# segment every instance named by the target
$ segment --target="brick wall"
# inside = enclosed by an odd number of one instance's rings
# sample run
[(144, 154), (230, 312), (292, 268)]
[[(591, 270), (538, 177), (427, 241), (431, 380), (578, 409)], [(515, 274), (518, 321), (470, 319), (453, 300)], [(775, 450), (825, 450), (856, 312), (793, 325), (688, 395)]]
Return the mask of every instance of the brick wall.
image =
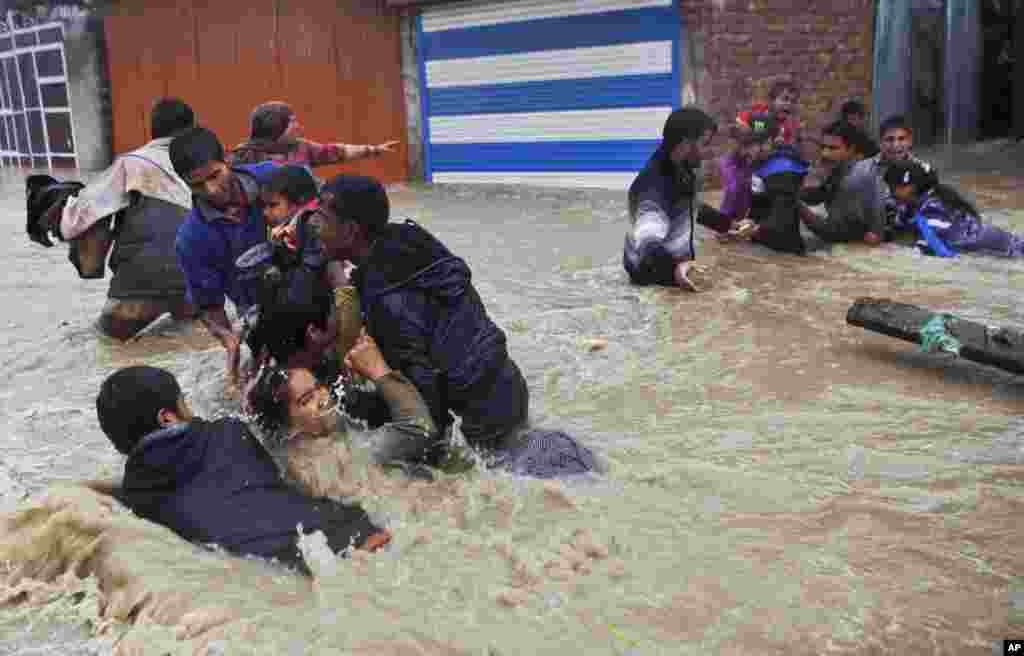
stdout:
[[(860, 98), (870, 109), (872, 58), (873, 0), (831, 0), (825, 3), (814, 0), (679, 0), (687, 31), (698, 51), (689, 55), (697, 60), (695, 85), (698, 104), (714, 115), (722, 128), (732, 122), (737, 112), (747, 108), (756, 100), (767, 100), (768, 88), (778, 79), (792, 79), (801, 88), (800, 117), (805, 127), (805, 135), (817, 137), (823, 127), (835, 117), (841, 104), (851, 98)], [(706, 166), (709, 186), (716, 184), (716, 166)], [(729, 139), (721, 133), (717, 140), (719, 151), (729, 148)], [(804, 155), (815, 156), (817, 150), (811, 146)]]

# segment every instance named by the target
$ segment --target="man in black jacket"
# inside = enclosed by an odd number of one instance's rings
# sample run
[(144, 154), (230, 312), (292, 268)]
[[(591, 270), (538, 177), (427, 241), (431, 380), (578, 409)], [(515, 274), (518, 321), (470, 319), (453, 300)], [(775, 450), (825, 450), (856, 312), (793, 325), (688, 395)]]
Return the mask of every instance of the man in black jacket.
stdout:
[(310, 221), (319, 232), (325, 255), (330, 259), (351, 261), (358, 265), (353, 275), (368, 333), (375, 339), (390, 366), (410, 379), (426, 401), (436, 426), (443, 431), (453, 423), (451, 412), (462, 417), (461, 431), (471, 447), (494, 448), (500, 439), (527, 421), (529, 391), (518, 367), (508, 355), (505, 333), (489, 318), (480, 297), (471, 282), (471, 272), (466, 262), (453, 254), (433, 235), (413, 221), (391, 224), (387, 193), (376, 179), (345, 175), (334, 178), (322, 189), (320, 208)]
[(96, 403), (100, 426), (117, 450), (128, 457), (121, 486), (114, 489), (115, 496), (138, 515), (172, 529), (186, 540), (206, 545), (215, 544), (234, 554), (273, 558), (308, 572), (298, 547), (298, 525), (306, 532), (323, 531), (332, 550), (339, 551), (351, 546), (372, 550), (390, 541), (390, 533), (373, 525), (363, 508), (323, 498), (312, 498), (287, 485), (270, 454), (239, 419), (225, 418), (210, 422), (194, 417), (175, 377), (165, 370), (146, 366), (133, 366), (116, 371), (103, 382)]

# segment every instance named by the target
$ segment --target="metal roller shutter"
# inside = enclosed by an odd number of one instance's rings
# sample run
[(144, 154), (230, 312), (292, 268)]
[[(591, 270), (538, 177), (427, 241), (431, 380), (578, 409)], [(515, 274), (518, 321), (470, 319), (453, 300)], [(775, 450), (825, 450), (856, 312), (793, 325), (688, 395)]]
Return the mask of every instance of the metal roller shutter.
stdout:
[(528, 0), (472, 1), (424, 8), (417, 27), (427, 180), (440, 183), (515, 183), (548, 186), (626, 188), (657, 145), (666, 116), (678, 106), (681, 93), (679, 51), (681, 18), (673, 0)]

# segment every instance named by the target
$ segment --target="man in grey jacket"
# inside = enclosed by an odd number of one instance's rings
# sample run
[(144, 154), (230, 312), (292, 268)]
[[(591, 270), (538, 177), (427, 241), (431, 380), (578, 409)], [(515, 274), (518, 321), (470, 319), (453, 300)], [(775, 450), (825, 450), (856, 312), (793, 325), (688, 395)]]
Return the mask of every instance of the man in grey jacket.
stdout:
[(872, 170), (859, 165), (856, 158), (857, 135), (853, 126), (843, 122), (835, 122), (824, 129), (822, 143), (822, 162), (829, 171), (829, 176), (818, 192), (811, 196), (805, 195), (802, 199), (806, 205), (824, 204), (827, 213), (823, 218), (805, 207), (801, 209), (801, 219), (813, 233), (826, 242), (840, 242), (863, 241), (874, 245), (880, 243), (886, 225), (881, 182)]

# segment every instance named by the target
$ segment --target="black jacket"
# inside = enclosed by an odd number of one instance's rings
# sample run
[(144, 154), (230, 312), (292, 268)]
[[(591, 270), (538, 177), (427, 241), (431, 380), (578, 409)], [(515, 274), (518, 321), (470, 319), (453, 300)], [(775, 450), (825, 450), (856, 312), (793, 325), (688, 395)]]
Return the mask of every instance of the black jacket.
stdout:
[(427, 403), (436, 426), (442, 430), (452, 423), (448, 410), (463, 415), (467, 405), (489, 394), (508, 357), (505, 333), (490, 319), (479, 295), (471, 283), (471, 272), (465, 261), (455, 256), (429, 232), (412, 221), (386, 225), (367, 258), (356, 269), (353, 279), (358, 290), (368, 331), (375, 339), (390, 366), (400, 371), (411, 380)]
[(289, 564), (303, 566), (297, 546), (297, 524), (307, 533), (322, 529), (334, 550), (346, 549), (350, 541), (358, 546), (377, 530), (361, 507), (345, 505), (325, 498), (308, 497), (288, 485), (281, 476), (271, 456), (241, 421), (229, 417), (211, 422), (198, 419), (151, 433), (141, 440), (127, 460), (120, 499), (139, 516), (166, 526), (187, 540), (202, 544), (217, 544), (230, 552), (278, 559)]

